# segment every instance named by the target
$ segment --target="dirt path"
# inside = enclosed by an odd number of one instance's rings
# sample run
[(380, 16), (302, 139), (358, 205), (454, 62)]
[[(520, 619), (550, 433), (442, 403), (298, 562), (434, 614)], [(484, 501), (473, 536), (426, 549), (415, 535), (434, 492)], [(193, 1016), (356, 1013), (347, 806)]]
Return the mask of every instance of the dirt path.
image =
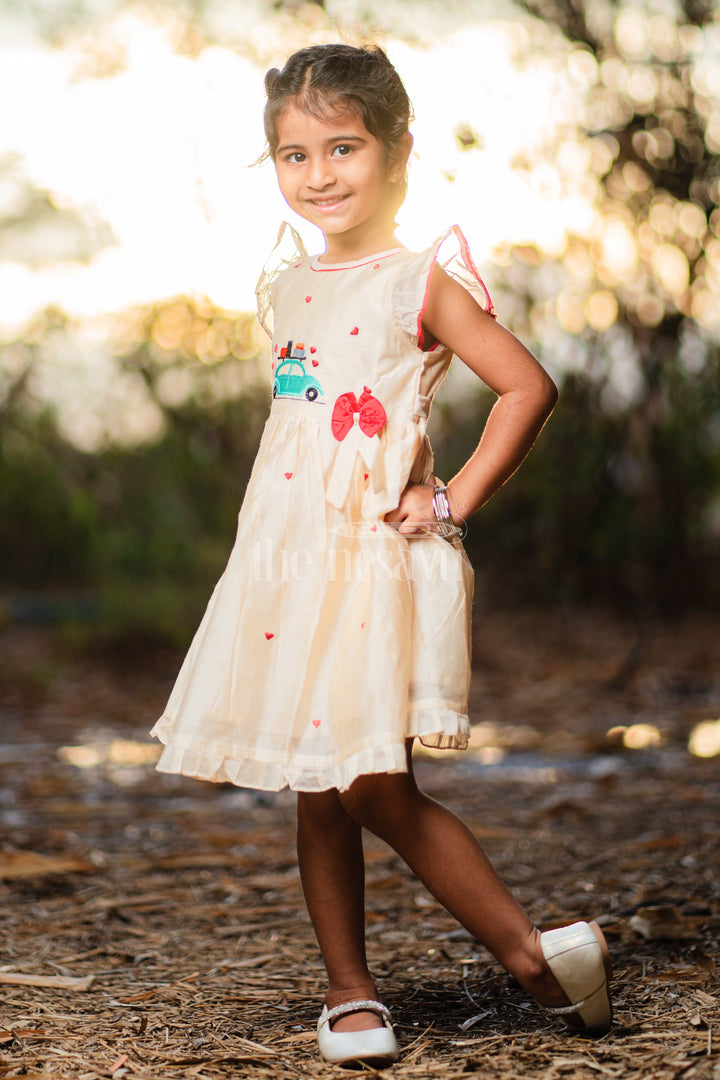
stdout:
[[(615, 969), (616, 1026), (598, 1042), (565, 1034), (562, 1024), (534, 1007), (480, 946), (440, 908), (386, 846), (368, 839), (368, 937), (371, 962), (396, 1023), (403, 1056), (387, 1077), (594, 1078), (720, 1080), (720, 999), (716, 966), (720, 949), (720, 779), (717, 758), (702, 759), (687, 753), (687, 739), (697, 723), (720, 716), (720, 625), (697, 619), (672, 628), (649, 627), (644, 637), (606, 617), (564, 618), (523, 614), (485, 619), (478, 642), (472, 700), (475, 737), (470, 754), (419, 758), (418, 771), (427, 790), (461, 813), (540, 927), (573, 919), (598, 916), (610, 941)], [(323, 995), (323, 972), (302, 903), (294, 853), (294, 800), (288, 792), (273, 797), (155, 774), (147, 731), (166, 696), (177, 659), (157, 657), (140, 668), (130, 658), (84, 657), (51, 631), (14, 631), (0, 637), (0, 823), (5, 846), (0, 858), (0, 1077), (155, 1080), (342, 1075), (318, 1060), (313, 1028)]]

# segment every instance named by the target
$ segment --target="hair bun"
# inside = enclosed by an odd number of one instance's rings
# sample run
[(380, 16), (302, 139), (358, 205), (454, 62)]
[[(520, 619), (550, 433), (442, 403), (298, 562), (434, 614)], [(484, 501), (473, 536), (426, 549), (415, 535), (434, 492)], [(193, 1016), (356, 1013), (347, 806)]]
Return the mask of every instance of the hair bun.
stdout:
[(276, 88), (281, 76), (281, 71), (275, 67), (266, 72), (264, 83), (267, 94), (271, 94)]

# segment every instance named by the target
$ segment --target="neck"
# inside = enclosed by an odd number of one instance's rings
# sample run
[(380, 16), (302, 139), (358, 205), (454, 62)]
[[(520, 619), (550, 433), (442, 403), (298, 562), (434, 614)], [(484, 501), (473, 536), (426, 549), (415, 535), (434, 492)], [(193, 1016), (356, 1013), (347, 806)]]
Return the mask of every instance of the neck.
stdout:
[(380, 252), (401, 246), (395, 236), (394, 229), (394, 221), (383, 224), (369, 231), (363, 230), (356, 235), (354, 229), (340, 235), (325, 235), (326, 250), (318, 259), (323, 263), (336, 263), (356, 261)]

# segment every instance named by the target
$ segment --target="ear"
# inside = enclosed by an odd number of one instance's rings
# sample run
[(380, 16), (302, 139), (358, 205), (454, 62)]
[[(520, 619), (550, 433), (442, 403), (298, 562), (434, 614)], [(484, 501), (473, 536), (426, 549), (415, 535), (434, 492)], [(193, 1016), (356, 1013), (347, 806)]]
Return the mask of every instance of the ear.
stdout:
[(395, 182), (404, 176), (408, 161), (413, 145), (413, 135), (408, 131), (404, 135), (390, 164), (389, 175), (391, 181)]

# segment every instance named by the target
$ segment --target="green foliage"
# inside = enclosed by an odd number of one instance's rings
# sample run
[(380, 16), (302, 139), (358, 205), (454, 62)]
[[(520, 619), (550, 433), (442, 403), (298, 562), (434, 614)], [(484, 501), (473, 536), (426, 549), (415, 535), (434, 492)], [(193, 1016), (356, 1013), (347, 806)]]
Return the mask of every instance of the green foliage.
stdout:
[[(605, 379), (570, 373), (564, 380), (557, 409), (523, 467), (471, 522), (466, 543), (477, 572), (481, 603), (607, 602), (646, 609), (677, 610), (720, 600), (712, 571), (720, 553), (720, 543), (713, 520), (720, 483), (720, 386), (718, 356), (689, 373), (676, 349), (646, 374), (655, 383), (639, 406), (608, 410)], [(18, 397), (4, 416), (0, 438), (0, 588), (5, 592), (42, 589), (91, 590), (102, 617), (102, 628), (76, 626), (75, 637), (121, 648), (163, 643), (182, 647), (201, 612), (232, 548), (236, 518), (268, 408), (268, 390), (255, 388), (230, 401), (203, 406), (194, 399), (168, 413), (164, 436), (145, 449), (110, 448), (93, 454), (77, 450), (61, 437), (51, 411), (33, 415)], [(439, 475), (450, 478), (473, 451), (493, 397), (489, 392), (483, 390), (455, 405), (437, 402), (431, 426)]]
[[(720, 170), (717, 137), (720, 103), (709, 79), (717, 11), (704, 0), (635, 4), (604, 0), (517, 0), (520, 7), (557, 31), (557, 47), (586, 73), (588, 89), (581, 137), (597, 177), (599, 225), (593, 236), (572, 236), (555, 265), (532, 248), (517, 249), (503, 276), (507, 306), (498, 288), (499, 310), (514, 311), (514, 327), (526, 341), (535, 334), (535, 347), (555, 371), (570, 357), (558, 408), (533, 455), (504, 491), (480, 513), (484, 533), (472, 542), (491, 586), (502, 596), (590, 599), (668, 610), (717, 601), (720, 546), (720, 384), (715, 260), (720, 228)], [(507, 556), (499, 578), (493, 543)], [(536, 579), (521, 568), (535, 565)], [(546, 148), (551, 160), (558, 147)]]
[[(720, 382), (717, 310), (717, 256), (720, 233), (717, 94), (709, 74), (714, 6), (705, 0), (634, 4), (614, 0), (517, 0), (544, 28), (554, 25), (563, 65), (570, 56), (587, 81), (586, 115), (578, 138), (592, 162), (587, 176), (597, 184), (598, 229), (570, 239), (556, 263), (529, 242), (503, 270), (498, 309), (509, 313), (512, 328), (546, 357), (561, 384), (560, 404), (525, 465), (471, 522), (467, 545), (478, 574), (480, 595), (492, 603), (606, 602), (645, 609), (676, 610), (720, 601)], [(109, 392), (88, 395), (101, 419), (97, 443), (83, 451), (69, 439), (65, 419), (32, 397), (21, 376), (13, 386), (0, 378), (0, 588), (4, 592), (45, 589), (86, 591), (99, 599), (103, 630), (74, 625), (73, 634), (115, 646), (146, 642), (184, 644), (226, 559), (269, 399), (247, 376), (259, 351), (251, 316), (238, 318), (182, 297), (122, 316), (119, 340), (106, 343), (118, 375)], [(493, 395), (480, 391), (473, 397), (434, 406), (431, 429), (439, 475), (451, 478), (475, 447)], [(58, 318), (27, 337), (28, 366), (73, 352), (72, 328)], [(19, 224), (9, 220), (16, 255), (37, 213), (58, 217), (42, 193), (28, 186)], [(122, 436), (132, 394), (160, 420), (147, 443)], [(100, 229), (73, 238), (79, 257), (108, 241)], [(467, 152), (477, 152), (481, 138), (462, 128), (456, 138)], [(52, 332), (66, 347), (53, 354)]]
[(19, 401), (11, 413), (4, 412), (0, 434), (0, 578), (5, 586), (26, 587), (39, 584), (57, 586), (85, 580), (98, 522), (97, 505), (84, 483), (85, 473), (94, 467), (94, 462), (86, 460), (60, 437), (52, 412), (48, 410), (36, 415), (25, 413)]
[(211, 416), (194, 402), (170, 415), (167, 430), (160, 442), (142, 450), (109, 450), (94, 457), (95, 489), (103, 498), (101, 525), (93, 547), (94, 575), (103, 580), (116, 575), (139, 581), (153, 581), (158, 575), (195, 580), (214, 574), (225, 559), (233, 533), (235, 520), (252, 463), (262, 421), (267, 408), (267, 394), (257, 390), (212, 410)]
[[(481, 603), (606, 603), (636, 610), (675, 612), (691, 607), (718, 604), (720, 587), (715, 570), (720, 553), (720, 537), (714, 517), (720, 481), (720, 351), (694, 374), (685, 371), (676, 351), (656, 371), (656, 386), (641, 407), (609, 410), (604, 394), (608, 381), (583, 374), (568, 374), (562, 383), (559, 404), (531, 454), (514, 478), (471, 520), (466, 546), (476, 569)], [(472, 451), (491, 402), (491, 394), (481, 391), (474, 404), (465, 402), (461, 414), (447, 408), (433, 413), (434, 441), (438, 473), (450, 477)], [(643, 413), (653, 412), (652, 424)]]
[[(61, 597), (69, 591), (92, 590), (108, 637), (116, 644), (149, 639), (175, 644), (187, 640), (187, 629), (201, 612), (211, 586), (222, 570), (232, 543), (235, 522), (268, 406), (267, 390), (253, 388), (240, 397), (206, 409), (193, 400), (169, 413), (163, 439), (149, 447), (130, 449), (111, 447), (96, 453), (83, 452), (61, 437), (53, 411), (33, 412), (22, 395), (15, 396), (12, 407), (4, 410), (0, 435), (0, 591), (13, 594), (51, 589)], [(56, 606), (59, 618), (74, 607), (58, 599)], [(76, 627), (80, 638), (97, 633)], [(33, 617), (50, 617), (43, 611)]]

